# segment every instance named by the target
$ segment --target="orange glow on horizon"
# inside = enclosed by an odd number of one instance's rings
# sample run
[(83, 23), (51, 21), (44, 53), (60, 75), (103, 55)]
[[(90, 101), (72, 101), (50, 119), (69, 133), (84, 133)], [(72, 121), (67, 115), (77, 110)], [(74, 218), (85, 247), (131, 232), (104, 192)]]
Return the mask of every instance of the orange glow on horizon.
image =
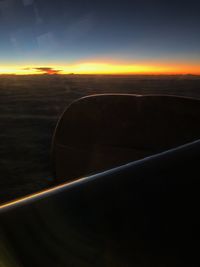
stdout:
[(45, 67), (41, 66), (37, 67), (33, 66), (19, 66), (0, 66), (0, 74), (6, 74), (25, 75), (40, 74), (47, 73), (51, 74), (51, 71), (46, 72), (41, 69), (49, 68), (52, 69), (52, 74), (54, 74), (54, 70), (59, 70), (58, 74), (68, 74), (72, 73), (77, 74), (122, 74), (126, 75), (130, 74), (158, 74), (162, 75), (167, 74), (191, 74), (200, 75), (200, 65), (179, 65), (174, 64), (170, 65), (158, 64), (151, 65), (147, 64), (121, 64), (101, 63), (97, 63), (91, 62), (93, 63), (84, 63), (69, 65), (45, 65)]

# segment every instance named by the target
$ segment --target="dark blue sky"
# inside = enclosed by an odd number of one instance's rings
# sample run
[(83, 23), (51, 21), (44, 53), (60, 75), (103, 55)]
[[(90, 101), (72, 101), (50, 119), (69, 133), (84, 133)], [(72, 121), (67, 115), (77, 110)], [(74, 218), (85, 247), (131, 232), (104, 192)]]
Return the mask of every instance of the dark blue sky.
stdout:
[(112, 1), (78, 0), (0, 0), (0, 65), (7, 64), (54, 64), (70, 64), (76, 62), (80, 62), (96, 60), (101, 61), (110, 61), (131, 63), (138, 62), (177, 62), (190, 63), (200, 65), (200, 1), (196, 0), (185, 1), (169, 0), (118, 0)]

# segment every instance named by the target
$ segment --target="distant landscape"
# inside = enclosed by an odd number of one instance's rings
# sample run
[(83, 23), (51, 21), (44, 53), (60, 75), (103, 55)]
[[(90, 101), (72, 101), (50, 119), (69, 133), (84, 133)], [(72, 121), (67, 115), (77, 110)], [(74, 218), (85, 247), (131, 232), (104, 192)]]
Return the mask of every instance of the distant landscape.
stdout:
[(54, 180), (51, 167), (50, 155), (51, 141), (54, 130), (59, 117), (70, 103), (79, 98), (88, 95), (106, 93), (122, 93), (145, 94), (167, 94), (191, 97), (200, 98), (200, 76), (187, 75), (171, 76), (139, 76), (73, 75), (36, 75), (31, 76), (1, 75), (0, 78), (0, 171), (0, 203), (35, 192), (39, 191), (52, 185)]

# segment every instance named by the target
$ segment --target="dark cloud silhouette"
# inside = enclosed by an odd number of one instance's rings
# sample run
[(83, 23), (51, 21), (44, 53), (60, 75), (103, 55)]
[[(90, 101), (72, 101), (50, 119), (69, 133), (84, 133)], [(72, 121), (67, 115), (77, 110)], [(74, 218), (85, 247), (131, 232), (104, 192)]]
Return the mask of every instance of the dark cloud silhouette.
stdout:
[(58, 70), (51, 67), (44, 67), (30, 68), (26, 67), (28, 68), (23, 68), (23, 70), (35, 70), (43, 74), (50, 74), (48, 75), (58, 74), (62, 71), (60, 70)]
[(59, 70), (49, 67), (40, 67), (36, 68), (33, 68), (39, 72), (46, 74), (59, 74), (60, 71), (61, 73), (61, 70)]

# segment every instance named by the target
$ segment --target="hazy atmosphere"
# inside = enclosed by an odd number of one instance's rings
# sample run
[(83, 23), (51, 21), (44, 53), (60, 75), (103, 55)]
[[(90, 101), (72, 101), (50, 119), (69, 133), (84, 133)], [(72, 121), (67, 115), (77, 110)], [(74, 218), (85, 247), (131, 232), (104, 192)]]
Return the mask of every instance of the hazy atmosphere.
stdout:
[(200, 18), (199, 14), (200, 2), (195, 0), (188, 1), (170, 0), (166, 1), (150, 0), (99, 1), (95, 0), (76, 1), (62, 0), (55, 1), (49, 0), (0, 0), (0, 34), (1, 38), (0, 47), (0, 73), (32, 74), (37, 73), (67, 73), (87, 74), (96, 73), (113, 74), (118, 73), (122, 74), (143, 73), (200, 74)]

